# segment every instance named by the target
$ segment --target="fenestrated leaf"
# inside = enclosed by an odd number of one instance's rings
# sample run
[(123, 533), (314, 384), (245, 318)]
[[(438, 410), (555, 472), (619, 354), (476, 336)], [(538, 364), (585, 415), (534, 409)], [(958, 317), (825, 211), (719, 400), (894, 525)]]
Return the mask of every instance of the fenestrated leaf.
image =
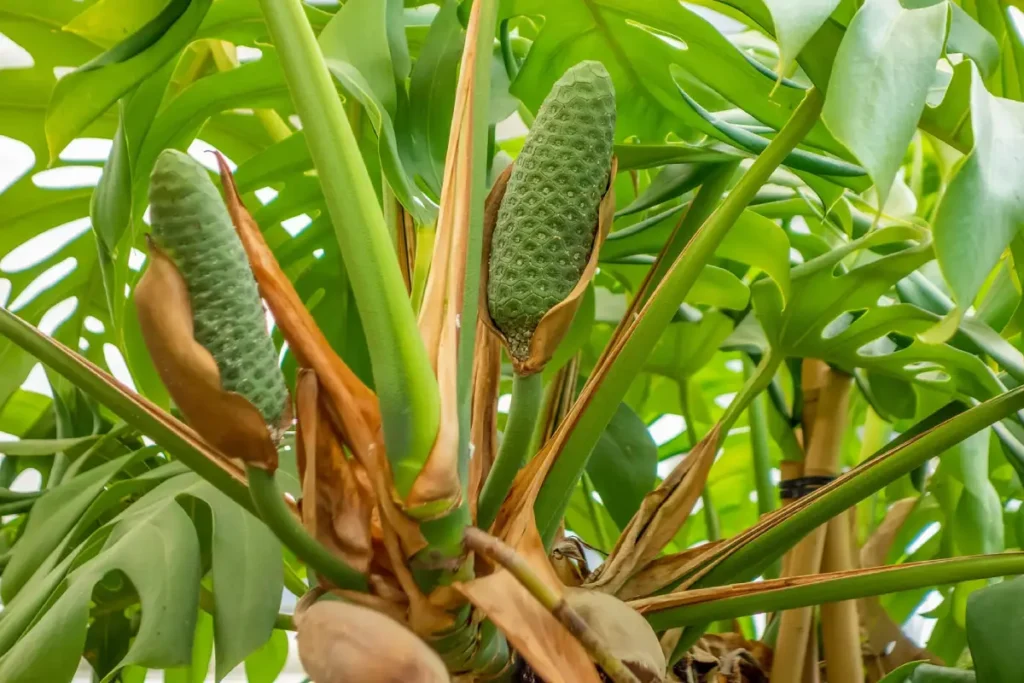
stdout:
[[(712, 86), (721, 96), (771, 127), (780, 129), (802, 99), (803, 91), (781, 87), (769, 98), (775, 82), (759, 70), (707, 20), (680, 2), (660, 0), (638, 3), (628, 0), (607, 0), (597, 3), (586, 0), (567, 0), (555, 3), (544, 0), (517, 0), (508, 4), (507, 15), (544, 16), (544, 23), (511, 89), (530, 109), (535, 110), (556, 79), (572, 65), (587, 58), (602, 61), (612, 77), (616, 89), (619, 139), (628, 131), (642, 142), (661, 143), (669, 131), (687, 134), (703, 122), (680, 98), (669, 67), (676, 64), (697, 80)], [(808, 135), (805, 141), (833, 153), (844, 152), (823, 126), (818, 125)]]
[(24, 534), (17, 544), (9, 564), (5, 569), (0, 589), (4, 603), (10, 602), (24, 586), (51, 552), (61, 544), (69, 532), (93, 501), (116, 474), (137, 457), (135, 453), (122, 456), (70, 480), (53, 489), (48, 490), (35, 504)]
[(102, 678), (115, 668), (128, 651), (132, 634), (131, 622), (122, 609), (96, 615), (87, 633), (83, 656), (89, 663), (96, 675)]
[[(213, 523), (211, 544), (218, 661), (230, 669), (265, 642), (272, 630), (282, 591), (282, 567), (280, 545), (266, 527), (198, 476), (188, 472), (168, 480), (139, 499), (67, 556), (61, 565), (30, 583), (8, 607), (4, 627), (0, 629), (0, 649), (13, 638), (21, 638), (0, 665), (0, 675), (8, 671), (28, 677), (2, 680), (60, 680), (30, 677), (40, 671), (57, 671), (68, 664), (60, 658), (80, 652), (78, 610), (83, 599), (87, 607), (93, 584), (115, 568), (126, 573), (142, 601), (143, 623), (132, 650), (119, 666), (134, 662), (152, 668), (189, 665), (198, 596), (199, 546), (195, 530), (178, 501), (190, 498), (201, 500), (211, 510)], [(31, 652), (42, 627), (48, 636), (69, 642), (68, 648), (50, 664)], [(115, 502), (139, 487), (135, 480), (125, 480), (101, 495)], [(70, 568), (66, 591), (53, 592)], [(37, 613), (39, 618), (24, 635), (22, 630)], [(183, 516), (187, 526), (178, 530), (177, 515)], [(164, 619), (173, 620), (173, 628), (161, 625)], [(165, 466), (180, 474), (179, 464)], [(173, 608), (163, 606), (165, 601), (176, 601)], [(81, 638), (85, 637), (85, 622), (81, 621)], [(144, 572), (149, 578), (143, 581), (136, 577)], [(106, 537), (104, 548), (92, 556)], [(186, 613), (185, 604), (190, 603), (191, 615)], [(51, 614), (68, 615), (49, 620)], [(147, 627), (146, 612), (152, 616)]]
[(1024, 173), (1024, 157), (1020, 154), (1024, 141), (1024, 104), (991, 96), (976, 69), (972, 66), (970, 92), (971, 125), (974, 135), (974, 148), (955, 171), (939, 205), (933, 228), (936, 256), (958, 308), (928, 334), (928, 341), (942, 341), (952, 335), (965, 311), (972, 303), (989, 273), (1024, 222), (1024, 193), (1018, 180)]
[(882, 257), (868, 256), (847, 270), (839, 266), (843, 259), (861, 250), (922, 238), (925, 233), (909, 226), (893, 226), (875, 230), (858, 240), (848, 243), (792, 270), (791, 297), (784, 306), (778, 299), (778, 293), (770, 283), (754, 283), (751, 290), (754, 309), (771, 346), (785, 355), (818, 358), (850, 371), (862, 368), (904, 379), (940, 391), (986, 398), (1001, 392), (1002, 388), (994, 375), (977, 356), (944, 344), (936, 345), (916, 341), (917, 336), (930, 328), (938, 318), (935, 314), (908, 304), (880, 305), (879, 300), (896, 282), (932, 259), (931, 245), (926, 242), (911, 245)]
[(846, 33), (836, 55), (822, 116), (833, 135), (851, 151), (868, 171), (875, 185), (883, 205), (925, 106), (925, 100), (934, 77), (936, 63), (942, 52), (948, 10), (944, 2), (917, 9), (907, 9), (897, 0), (868, 0), (855, 16)]
[(214, 636), (216, 647), (216, 674), (218, 681), (267, 641), (278, 612), (283, 584), (283, 568), (280, 543), (264, 524), (207, 483), (195, 477), (196, 493), (210, 507), (213, 514), (212, 573), (215, 608)]
[(234, 108), (275, 106), (286, 101), (287, 89), (278, 57), (272, 48), (265, 47), (261, 58), (228, 71), (213, 74), (198, 80), (182, 90), (176, 97), (165, 104), (151, 124), (137, 153), (133, 173), (133, 191), (134, 211), (140, 217), (144, 207), (150, 172), (160, 152), (168, 148), (185, 149), (212, 115)]
[[(790, 283), (789, 240), (785, 232), (774, 222), (749, 210), (744, 210), (715, 252), (718, 257), (751, 266), (764, 272), (777, 287), (783, 299), (788, 297)], [(638, 255), (659, 253), (675, 225), (675, 210), (671, 210), (642, 223), (613, 234), (601, 251), (601, 265), (604, 271), (616, 274), (630, 290), (635, 292), (651, 261)], [(722, 308), (743, 309), (746, 305), (746, 285), (730, 272), (712, 265), (706, 265), (686, 302), (710, 304)]]
[[(54, 90), (47, 114), (46, 129), (50, 160), (54, 160), (63, 148), (93, 121), (113, 105), (115, 101), (173, 57), (191, 39), (203, 19), (213, 0), (173, 0), (156, 18), (97, 59), (95, 66), (87, 64), (61, 79)], [(171, 19), (169, 25), (164, 17)]]
[(296, 174), (312, 169), (312, 161), (305, 140), (305, 134), (301, 129), (281, 141), (267, 147), (239, 166), (234, 174), (234, 178), (240, 192), (246, 193), (274, 183), (289, 179)]
[(624, 528), (639, 507), (645, 495), (652, 490), (655, 482), (658, 457), (658, 449), (643, 421), (625, 404), (620, 404), (597, 444), (587, 464), (587, 471), (606, 508), (620, 529)]
[[(717, 266), (708, 265), (703, 268), (685, 300), (690, 305), (705, 305), (734, 310), (743, 310), (749, 302), (749, 289), (738, 277), (728, 270)], [(601, 263), (602, 274), (616, 277), (629, 291), (636, 291), (640, 285), (654, 261), (653, 257), (636, 256), (622, 261)], [(626, 295), (612, 295), (613, 298), (605, 298), (606, 303), (614, 302), (615, 318), (619, 318), (626, 310)]]
[[(0, 662), (0, 679), (14, 683), (70, 680), (78, 665), (85, 642), (90, 600), (94, 586), (113, 570), (123, 572), (139, 594), (143, 613), (138, 632), (126, 655), (105, 680), (109, 680), (121, 665), (136, 664), (157, 669), (189, 663), (198, 605), (198, 584), (200, 576), (199, 546), (192, 523), (182, 508), (171, 500), (168, 504), (151, 504), (112, 523), (108, 538), (99, 552), (68, 575), (62, 591)], [(47, 647), (38, 647), (39, 642), (47, 643)]]
[(968, 598), (966, 618), (967, 637), (978, 680), (987, 683), (1012, 683), (1020, 678), (1020, 652), (1024, 644), (1024, 612), (1011, 606), (1019, 605), (1024, 596), (1024, 578), (1015, 578), (976, 591)]

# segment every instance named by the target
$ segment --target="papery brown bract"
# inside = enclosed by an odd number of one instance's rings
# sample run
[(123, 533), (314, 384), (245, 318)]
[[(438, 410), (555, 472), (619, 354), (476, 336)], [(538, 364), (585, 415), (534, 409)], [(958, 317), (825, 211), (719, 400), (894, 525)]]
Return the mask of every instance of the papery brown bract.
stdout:
[(354, 604), (331, 600), (320, 600), (296, 616), (298, 652), (303, 667), (314, 683), (449, 683), (449, 675), (440, 657), (425, 643), (405, 626), (374, 610)]
[(565, 588), (564, 599), (579, 615), (607, 647), (611, 655), (622, 662), (644, 683), (654, 683), (663, 679), (667, 664), (658, 637), (645, 619), (625, 603), (608, 594), (582, 588)]

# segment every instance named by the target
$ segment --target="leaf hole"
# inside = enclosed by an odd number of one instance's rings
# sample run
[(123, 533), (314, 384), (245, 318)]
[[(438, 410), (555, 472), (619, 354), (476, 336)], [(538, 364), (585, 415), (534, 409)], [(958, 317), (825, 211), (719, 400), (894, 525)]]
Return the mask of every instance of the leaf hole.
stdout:
[(939, 370), (927, 370), (929, 371), (921, 372), (914, 377), (919, 381), (931, 383), (945, 383), (951, 381), (951, 377), (947, 372)]
[(23, 271), (44, 262), (90, 229), (91, 223), (87, 216), (49, 229), (28, 239), (6, 254), (0, 261), (0, 270), (9, 273), (15, 273)]
[(77, 258), (69, 257), (44, 271), (27, 285), (10, 305), (10, 311), (16, 312), (30, 303), (37, 297), (73, 272), (77, 266)]
[(48, 310), (42, 317), (37, 326), (39, 330), (48, 335), (53, 335), (60, 326), (71, 317), (77, 308), (78, 302), (78, 298), (73, 296), (63, 300)]
[(882, 336), (863, 345), (857, 349), (856, 354), (864, 358), (882, 357), (893, 353), (898, 350), (897, 344), (886, 335)]
[(63, 166), (42, 171), (34, 175), (32, 179), (34, 185), (42, 189), (71, 189), (93, 187), (98, 183), (102, 173), (102, 168), (98, 166)]
[(26, 49), (16, 42), (10, 39), (7, 35), (0, 33), (0, 70), (16, 70), (32, 68), (35, 64), (34, 59), (30, 53)]
[(0, 157), (3, 161), (0, 165), (0, 192), (5, 191), (32, 169), (35, 164), (35, 155), (30, 146), (20, 140), (0, 135)]
[(104, 162), (110, 154), (112, 147), (112, 140), (101, 138), (76, 138), (60, 153), (59, 159), (66, 162)]
[(940, 364), (930, 361), (916, 361), (904, 365), (904, 370), (912, 373), (916, 373), (928, 370), (939, 369), (943, 368)]
[(108, 343), (103, 344), (103, 353), (105, 362), (112, 375), (118, 380), (135, 392), (136, 390), (132, 377), (121, 351), (114, 344)]
[(828, 323), (823, 329), (821, 333), (821, 338), (826, 340), (835, 338), (843, 333), (858, 319), (866, 312), (866, 308), (857, 310), (847, 311), (841, 314)]

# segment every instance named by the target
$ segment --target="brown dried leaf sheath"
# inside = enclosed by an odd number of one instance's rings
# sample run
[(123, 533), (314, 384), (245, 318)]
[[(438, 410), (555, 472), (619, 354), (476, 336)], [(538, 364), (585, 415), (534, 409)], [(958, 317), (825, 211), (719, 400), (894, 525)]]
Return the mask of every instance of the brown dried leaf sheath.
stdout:
[(364, 574), (368, 572), (372, 558), (371, 517), (374, 501), (368, 480), (364, 475), (361, 482), (357, 472), (361, 465), (347, 458), (320, 401), (318, 381), (313, 370), (301, 369), (296, 386), (296, 400), (299, 419), (296, 442), (299, 470), (303, 493), (301, 510), (304, 525), (318, 540), (353, 567)]
[[(315, 369), (321, 383), (337, 406), (342, 428), (350, 427), (349, 412), (360, 415), (370, 436), (379, 431), (381, 422), (378, 401), (373, 392), (354, 374), (334, 351), (274, 257), (259, 228), (243, 204), (225, 159), (217, 154), (226, 206), (247, 255), (262, 298), (265, 300), (300, 366)], [(353, 429), (349, 436), (367, 438), (362, 429)]]
[[(523, 376), (540, 372), (551, 358), (570, 326), (583, 296), (597, 269), (600, 250), (613, 222), (615, 209), (614, 180), (617, 170), (617, 158), (612, 156), (608, 188), (599, 206), (597, 231), (589, 259), (579, 280), (564, 300), (550, 309), (540, 321), (531, 338), (528, 357), (523, 361), (510, 354), (515, 372)], [(497, 179), (486, 200), (484, 218), (483, 253), (480, 289), (482, 300), (486, 297), (488, 277), (488, 263), (493, 233), (498, 213), (514, 164), (510, 164)], [(508, 349), (507, 339), (491, 319), (486, 302), (481, 300), (480, 317)]]
[(655, 594), (664, 587), (671, 584), (697, 567), (707, 552), (722, 543), (720, 540), (709, 543), (674, 554), (658, 558), (649, 563), (630, 578), (617, 593), (618, 598), (625, 600), (632, 600)]
[(476, 520), (476, 508), (480, 492), (495, 458), (498, 444), (497, 429), (497, 404), (500, 392), (501, 368), (501, 345), (499, 340), (482, 321), (478, 320), (473, 375), (473, 393), (471, 411), (471, 442), (474, 455), (470, 461), (469, 497), (472, 517)]
[(418, 325), (437, 377), (440, 403), (440, 419), (438, 433), (428, 458), (413, 484), (406, 501), (406, 510), (414, 517), (429, 519), (445, 515), (462, 502), (462, 483), (459, 476), (458, 352), (471, 226), (473, 180), (475, 171), (473, 161), (474, 79), (480, 18), (479, 4), (475, 4), (470, 13), (449, 138), (433, 254)]
[[(171, 259), (154, 244), (149, 244), (149, 265), (136, 288), (134, 297), (143, 338), (158, 372), (173, 399), (194, 429), (221, 452), (272, 472), (277, 466), (277, 451), (267, 426), (257, 408), (241, 395), (221, 389), (219, 370), (212, 355), (195, 340), (190, 301), (186, 282)], [(291, 421), (291, 413), (288, 409), (285, 419)]]
[(703, 489), (720, 442), (720, 428), (716, 425), (656, 489), (647, 494), (606, 561), (587, 583), (586, 587), (616, 594), (634, 573), (656, 557), (687, 519)]

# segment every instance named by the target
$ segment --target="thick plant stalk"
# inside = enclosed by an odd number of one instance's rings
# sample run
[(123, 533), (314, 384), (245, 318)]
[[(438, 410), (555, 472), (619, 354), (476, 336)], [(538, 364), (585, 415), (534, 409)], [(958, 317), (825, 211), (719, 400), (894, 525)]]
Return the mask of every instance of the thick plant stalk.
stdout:
[(630, 601), (631, 606), (645, 616), (656, 630), (742, 617), (758, 613), (817, 605), (827, 602), (849, 600), (1000, 576), (1024, 574), (1024, 552), (1016, 551), (996, 554), (961, 557), (858, 569), (844, 572), (791, 577), (759, 582), (741, 583), (656, 596)]
[[(813, 426), (805, 458), (804, 476), (835, 476), (838, 467), (840, 450), (845, 429), (850, 388), (852, 384), (852, 377), (833, 370), (826, 370), (814, 414)], [(813, 624), (813, 608), (808, 607), (784, 612), (781, 616), (780, 629), (773, 662), (772, 678), (781, 681), (802, 681), (807, 650)], [(794, 549), (786, 568), (791, 576), (809, 575), (819, 572), (825, 544), (826, 527), (819, 527), (804, 538)], [(805, 377), (809, 374), (805, 363)]]
[[(827, 602), (820, 606), (824, 652), (828, 683), (862, 683), (864, 679), (863, 657), (861, 652), (860, 631), (857, 602), (850, 600), (839, 602)], [(827, 526), (825, 546), (821, 569), (826, 572), (839, 572), (854, 569), (853, 544), (851, 533), (852, 509), (830, 520)]]
[(367, 336), (371, 339), (370, 354), (384, 428), (384, 438), (398, 494), (405, 497), (427, 459), (438, 431), (439, 402), (437, 385), (407, 295), (391, 238), (351, 127), (300, 0), (261, 0), (262, 10), (281, 63), (313, 159)]
[[(777, 492), (771, 480), (771, 461), (768, 442), (769, 436), (767, 417), (767, 396), (763, 393), (753, 398), (748, 409), (748, 417), (750, 428), (751, 451), (753, 460), (755, 487), (757, 494), (757, 503), (759, 515), (763, 516), (771, 512), (777, 507), (776, 500)], [(754, 367), (749, 359), (744, 359), (744, 368), (745, 376), (749, 378), (754, 373)]]
[(258, 467), (248, 466), (247, 471), (250, 491), (256, 508), (263, 520), (286, 546), (294, 552), (296, 556), (338, 587), (351, 590), (363, 591), (367, 589), (366, 578), (330, 552), (307, 532), (286, 504), (278, 488), (274, 474)]
[(525, 461), (539, 414), (543, 395), (542, 372), (529, 375), (514, 375), (509, 416), (497, 456), (483, 487), (478, 504), (477, 526), (486, 529), (493, 524), (499, 509), (510, 489), (514, 478)]
[(628, 667), (610, 653), (606, 645), (560, 594), (553, 590), (539, 578), (527, 562), (510, 547), (498, 539), (476, 528), (469, 527), (465, 531), (464, 541), (467, 548), (484, 556), (507, 570), (579, 640), (595, 662), (614, 683), (640, 683), (637, 678)]
[(606, 353), (603, 360), (591, 375), (591, 381), (546, 451), (544, 482), (535, 503), (537, 522), (546, 545), (552, 541), (573, 490), (583, 471), (594, 447), (636, 374), (695, 282), (703, 268), (759, 189), (817, 121), (823, 101), (820, 91), (810, 90), (785, 126), (758, 157), (722, 203), (703, 224), (683, 250), (640, 312)]

